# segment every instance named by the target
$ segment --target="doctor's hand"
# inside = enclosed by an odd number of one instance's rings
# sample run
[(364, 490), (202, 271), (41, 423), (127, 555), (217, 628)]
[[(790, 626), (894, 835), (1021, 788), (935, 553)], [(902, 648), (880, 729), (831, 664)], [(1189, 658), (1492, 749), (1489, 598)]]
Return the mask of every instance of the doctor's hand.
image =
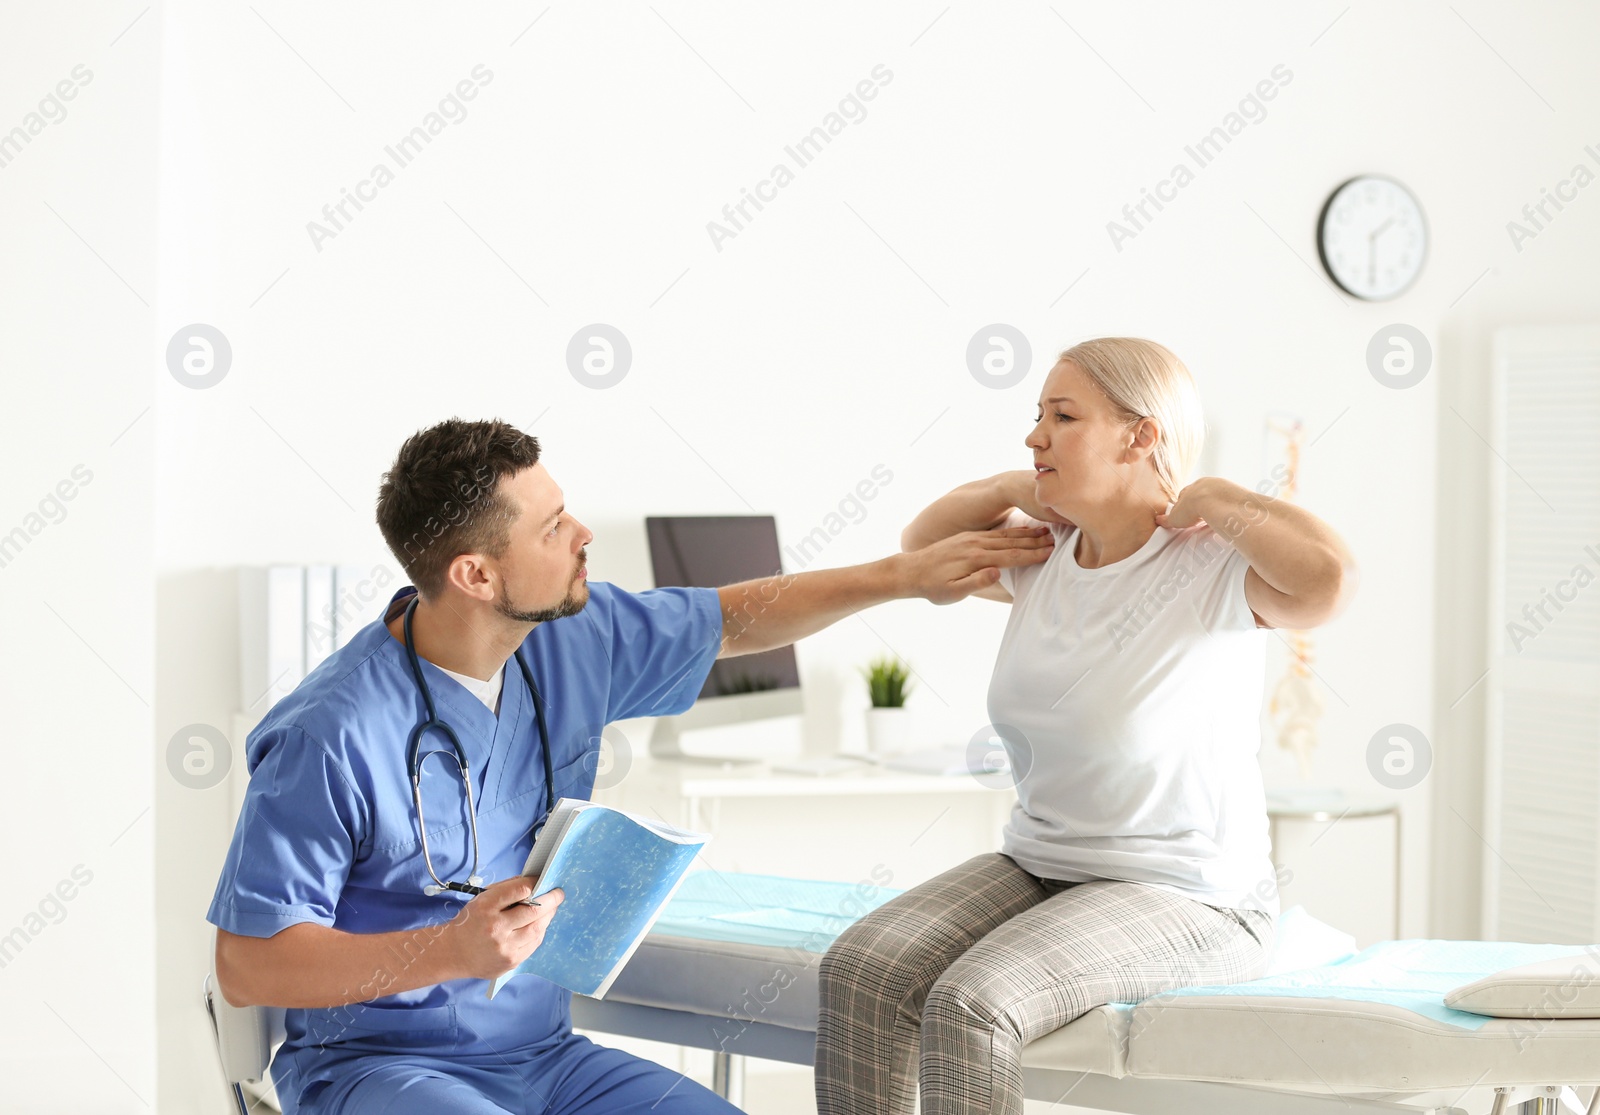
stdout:
[(1053, 551), (1054, 539), (1048, 527), (1011, 528), (961, 532), (914, 551), (899, 555), (904, 561), (911, 595), (920, 596), (936, 604), (953, 603), (998, 582), (1000, 568), (1037, 564), (1046, 560)]
[(464, 905), (448, 924), (449, 946), (455, 953), (455, 968), (462, 978), (492, 979), (512, 970), (536, 950), (542, 942), (547, 926), (565, 896), (559, 888), (537, 896), (538, 907), (522, 904), (535, 894), (537, 881), (522, 875), (490, 885)]

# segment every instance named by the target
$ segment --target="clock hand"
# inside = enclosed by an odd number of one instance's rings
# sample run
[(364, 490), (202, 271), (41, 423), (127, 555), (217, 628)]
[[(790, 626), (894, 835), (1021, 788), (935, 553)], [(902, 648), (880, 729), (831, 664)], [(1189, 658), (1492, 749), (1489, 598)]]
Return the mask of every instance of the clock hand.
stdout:
[(1391, 217), (1369, 233), (1369, 283), (1375, 284), (1376, 252), (1376, 241), (1379, 235), (1395, 222), (1395, 218)]

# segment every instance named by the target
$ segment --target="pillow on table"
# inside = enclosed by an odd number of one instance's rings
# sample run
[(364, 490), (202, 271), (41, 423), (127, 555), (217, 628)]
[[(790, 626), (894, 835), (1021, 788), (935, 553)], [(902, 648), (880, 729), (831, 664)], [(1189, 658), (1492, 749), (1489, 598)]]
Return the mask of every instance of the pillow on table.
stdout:
[(1581, 951), (1582, 946), (1574, 946), (1574, 954), (1505, 969), (1454, 989), (1445, 995), (1445, 1004), (1455, 1009), (1494, 1017), (1526, 1019), (1573, 1018), (1600, 1019), (1600, 944)]

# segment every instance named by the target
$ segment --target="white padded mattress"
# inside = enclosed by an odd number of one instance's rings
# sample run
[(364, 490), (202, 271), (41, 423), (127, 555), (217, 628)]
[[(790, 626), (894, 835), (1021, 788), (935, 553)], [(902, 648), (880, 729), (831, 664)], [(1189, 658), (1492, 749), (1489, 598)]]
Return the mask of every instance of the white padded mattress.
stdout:
[[(814, 1031), (819, 1008), (817, 970), (822, 956), (800, 950), (743, 943), (710, 941), (652, 934), (646, 938), (605, 997), (607, 1002), (622, 1002), (765, 1023), (808, 1032)], [(1124, 1075), (1124, 1052), (1131, 1006), (1107, 1005), (1092, 1010), (1068, 1026), (1033, 1043), (1025, 1050), (1024, 1063), (1120, 1076)]]
[[(1285, 1090), (1397, 1096), (1494, 1084), (1600, 1084), (1600, 1020), (1489, 1020), (1477, 1030), (1466, 1030), (1384, 1003), (1338, 999), (1195, 995), (1147, 1000), (1138, 1006), (1102, 1005), (1024, 1049), (1024, 1065), (1102, 1074), (1267, 1085)], [(619, 976), (605, 999), (813, 1031), (818, 1009), (817, 971), (821, 955), (796, 949), (651, 934)]]
[(1600, 1084), (1600, 1019), (1523, 1020), (1491, 1019), (1475, 1030), (1465, 1030), (1389, 1004), (1350, 1000), (1228, 996), (1194, 996), (1164, 1001), (1148, 1000), (1133, 1008), (1128, 1070), (1138, 1077), (1249, 1083), (1269, 1081), (1275, 1086), (1309, 1092), (1413, 1093), (1464, 1088), (1469, 1084)]

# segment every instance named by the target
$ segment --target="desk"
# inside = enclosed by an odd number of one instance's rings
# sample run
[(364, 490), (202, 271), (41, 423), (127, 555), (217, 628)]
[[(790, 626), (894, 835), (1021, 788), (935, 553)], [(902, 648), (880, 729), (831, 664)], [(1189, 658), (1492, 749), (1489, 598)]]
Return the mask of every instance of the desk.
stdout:
[(715, 836), (703, 856), (715, 869), (847, 881), (860, 880), (906, 890), (975, 855), (999, 850), (1002, 826), (1016, 799), (1014, 788), (992, 788), (973, 777), (902, 774), (864, 763), (858, 771), (822, 776), (777, 773), (766, 763), (715, 764), (637, 756), (613, 786), (595, 791), (595, 800)]

